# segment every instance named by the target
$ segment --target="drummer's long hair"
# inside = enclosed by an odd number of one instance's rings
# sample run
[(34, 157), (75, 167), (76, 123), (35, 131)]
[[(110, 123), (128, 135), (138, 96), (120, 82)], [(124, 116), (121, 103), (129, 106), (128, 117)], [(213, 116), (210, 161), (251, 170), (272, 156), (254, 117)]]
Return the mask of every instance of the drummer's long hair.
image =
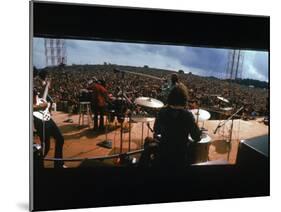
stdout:
[(168, 105), (177, 106), (186, 106), (188, 99), (188, 92), (187, 88), (184, 84), (180, 83), (179, 83), (171, 90), (168, 96), (168, 101), (167, 99)]

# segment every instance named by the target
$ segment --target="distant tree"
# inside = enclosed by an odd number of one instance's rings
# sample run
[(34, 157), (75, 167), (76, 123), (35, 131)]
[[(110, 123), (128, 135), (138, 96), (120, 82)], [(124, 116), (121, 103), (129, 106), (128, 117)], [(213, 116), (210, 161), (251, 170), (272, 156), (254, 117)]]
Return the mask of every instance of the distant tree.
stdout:
[(106, 61), (105, 63), (104, 61), (104, 65), (107, 65)]
[(178, 70), (179, 75), (180, 74), (184, 74), (184, 71), (182, 70)]
[(148, 65), (144, 65), (144, 68), (149, 68), (149, 66)]
[[(268, 82), (262, 81), (251, 79), (245, 79), (237, 78), (239, 79), (232, 80), (232, 81), (241, 85), (249, 86), (253, 87), (252, 86), (260, 88), (266, 88), (267, 90), (268, 86)], [(227, 81), (231, 81), (229, 78)]]

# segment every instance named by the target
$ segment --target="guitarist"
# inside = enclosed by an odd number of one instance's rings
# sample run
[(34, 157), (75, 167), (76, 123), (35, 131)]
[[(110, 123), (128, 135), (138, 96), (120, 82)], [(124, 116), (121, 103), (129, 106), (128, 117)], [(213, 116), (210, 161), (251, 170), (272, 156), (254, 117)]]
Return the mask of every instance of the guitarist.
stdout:
[[(40, 139), (44, 151), (43, 153), (43, 157), (45, 157), (48, 153), (50, 149), (50, 137), (53, 137), (55, 140), (55, 153), (54, 157), (57, 158), (63, 158), (63, 148), (64, 140), (63, 136), (55, 122), (50, 118), (47, 120), (42, 119), (38, 118), (33, 114), (34, 126)], [(39, 94), (36, 88), (34, 88), (33, 91), (33, 112), (39, 111), (38, 112), (46, 110), (49, 104), (45, 101), (38, 103)], [(66, 168), (63, 161), (55, 161), (54, 164), (54, 168)], [(34, 69), (34, 80), (36, 80), (38, 73), (37, 69), (35, 67)], [(45, 78), (44, 80), (39, 74), (39, 80), (43, 83), (45, 82)]]

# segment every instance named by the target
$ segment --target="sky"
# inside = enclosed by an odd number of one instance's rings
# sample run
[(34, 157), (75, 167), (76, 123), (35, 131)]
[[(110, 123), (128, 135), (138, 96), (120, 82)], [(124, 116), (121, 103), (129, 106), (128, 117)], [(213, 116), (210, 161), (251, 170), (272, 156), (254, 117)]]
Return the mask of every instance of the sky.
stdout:
[[(220, 78), (224, 78), (228, 61), (229, 49), (215, 48), (207, 48), (186, 46), (164, 45), (155, 44), (133, 43), (98, 41), (74, 40), (66, 39), (67, 65), (76, 64), (103, 64), (104, 62), (113, 64), (134, 66), (143, 67), (145, 64), (152, 68), (157, 68), (171, 70), (175, 71), (182, 70), (187, 73), (190, 72), (197, 75), (204, 76), (212, 76)], [(242, 68), (242, 78), (246, 78), (255, 79), (268, 82), (268, 52), (256, 51), (242, 50), (244, 57)], [(38, 68), (42, 68), (46, 66), (44, 43), (44, 38), (34, 38), (33, 47), (33, 64)]]

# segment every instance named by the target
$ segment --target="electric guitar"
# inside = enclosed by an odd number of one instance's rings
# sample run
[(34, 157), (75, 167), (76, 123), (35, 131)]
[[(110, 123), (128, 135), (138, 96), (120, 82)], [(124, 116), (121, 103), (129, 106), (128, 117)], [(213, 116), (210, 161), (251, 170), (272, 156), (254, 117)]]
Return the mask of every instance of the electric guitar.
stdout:
[(41, 103), (46, 103), (46, 101), (48, 105), (44, 110), (34, 111), (33, 110), (33, 115), (37, 118), (42, 120), (43, 121), (49, 121), (51, 119), (51, 115), (49, 110), (51, 103), (47, 102), (46, 98), (47, 98), (49, 88), (50, 84), (49, 80), (48, 82), (47, 80), (44, 92), (42, 98), (39, 98), (38, 94), (36, 97), (36, 105), (43, 104)]

